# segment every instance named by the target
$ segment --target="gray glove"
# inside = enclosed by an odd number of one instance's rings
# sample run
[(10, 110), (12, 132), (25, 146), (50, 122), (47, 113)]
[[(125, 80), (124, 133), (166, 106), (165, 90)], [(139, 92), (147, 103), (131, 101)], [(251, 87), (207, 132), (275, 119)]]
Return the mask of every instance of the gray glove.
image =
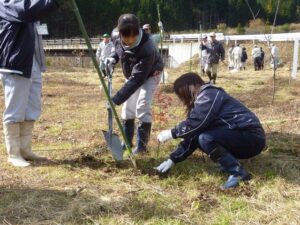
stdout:
[(112, 72), (114, 68), (114, 64), (116, 63), (116, 60), (114, 58), (110, 57), (109, 57), (105, 59), (104, 62), (105, 65), (108, 70), (109, 73), (113, 73)]

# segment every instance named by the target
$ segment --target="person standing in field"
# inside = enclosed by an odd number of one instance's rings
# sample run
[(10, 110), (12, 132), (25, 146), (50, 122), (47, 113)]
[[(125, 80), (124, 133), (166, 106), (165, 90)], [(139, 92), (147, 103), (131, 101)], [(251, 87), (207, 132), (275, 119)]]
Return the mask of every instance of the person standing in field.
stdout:
[(202, 44), (202, 50), (207, 50), (207, 61), (205, 67), (205, 71), (208, 77), (210, 82), (215, 84), (216, 83), (219, 60), (220, 60), (224, 61), (225, 57), (225, 51), (222, 44), (218, 41), (216, 39), (216, 34), (213, 32), (209, 34), (210, 40), (206, 45)]
[(232, 52), (233, 57), (234, 61), (234, 69), (235, 71), (239, 71), (241, 66), (241, 65), (242, 49), (238, 43), (234, 48)]
[(254, 66), (254, 70), (256, 71), (260, 70), (261, 66), (261, 53), (260, 48), (256, 45), (255, 45), (252, 51), (252, 55), (251, 53), (253, 60)]
[(207, 50), (205, 49), (202, 50), (201, 46), (204, 45), (206, 45), (208, 41), (207, 36), (208, 35), (203, 35), (202, 40), (202, 42), (200, 46), (201, 56), (201, 68), (202, 74), (205, 74), (205, 66), (207, 62), (208, 55), (207, 54)]
[(228, 68), (230, 72), (233, 68), (234, 70), (234, 58), (232, 54), (234, 47), (234, 45), (232, 45), (228, 50), (227, 54), (228, 60)]
[(229, 189), (238, 186), (239, 182), (251, 179), (250, 175), (239, 163), (238, 159), (248, 159), (260, 154), (264, 147), (266, 142), (264, 131), (260, 122), (256, 115), (240, 102), (226, 93), (223, 89), (210, 84), (205, 84), (199, 75), (194, 73), (186, 73), (179, 77), (174, 83), (174, 91), (186, 108), (187, 118), (171, 129), (161, 131), (157, 137), (158, 141), (162, 143), (172, 139), (183, 139), (174, 151), (170, 155), (168, 159), (155, 168), (160, 173), (165, 173), (172, 168), (175, 164), (185, 160), (188, 157), (198, 148), (208, 155), (213, 161), (220, 164), (222, 170), (229, 174), (227, 181), (222, 185), (222, 189)]
[(105, 34), (103, 35), (103, 39), (100, 43), (97, 50), (96, 54), (97, 58), (99, 61), (100, 65), (100, 69), (104, 75), (105, 76), (107, 76), (106, 70), (104, 62), (110, 55), (113, 49), (113, 44), (110, 40), (110, 38), (109, 34)]
[(244, 47), (243, 46), (242, 51), (241, 64), (241, 68), (239, 69), (243, 70), (242, 69), (246, 70), (246, 62), (248, 58), (247, 51), (246, 53), (246, 48)]
[(271, 45), (271, 67), (277, 69), (277, 68), (279, 64), (279, 57), (280, 59), (279, 49), (273, 42)]
[(264, 70), (264, 65), (265, 57), (265, 53), (262, 48), (263, 47), (260, 47), (261, 55), (261, 60), (260, 58), (261, 62), (260, 70)]
[(30, 165), (29, 161), (46, 159), (39, 156), (32, 152), (32, 134), (35, 121), (40, 117), (41, 111), (41, 101), (42, 79), (41, 73), (45, 71), (44, 53), (43, 49), (41, 36), (37, 28), (38, 21), (51, 12), (58, 8), (58, 3), (54, 0), (20, 0), (16, 1), (8, 0), (0, 0), (0, 79), (1, 77), (4, 92), (5, 108), (3, 115), (3, 126), (5, 139), (5, 143), (8, 155), (8, 162), (17, 167), (26, 167)]
[(124, 14), (119, 17), (117, 28), (114, 32), (114, 43), (115, 51), (110, 57), (106, 59), (105, 63), (112, 69), (117, 62), (120, 61), (126, 81), (122, 88), (113, 96), (112, 101), (117, 105), (123, 104), (122, 111), (123, 128), (131, 146), (133, 140), (135, 124), (135, 117), (140, 121), (137, 128), (137, 142), (136, 147), (133, 153), (136, 154), (146, 152), (151, 130), (152, 122), (152, 114), (151, 110), (153, 97), (160, 81), (163, 68), (163, 63), (160, 55), (149, 35), (140, 28), (140, 23), (137, 17), (132, 14)]

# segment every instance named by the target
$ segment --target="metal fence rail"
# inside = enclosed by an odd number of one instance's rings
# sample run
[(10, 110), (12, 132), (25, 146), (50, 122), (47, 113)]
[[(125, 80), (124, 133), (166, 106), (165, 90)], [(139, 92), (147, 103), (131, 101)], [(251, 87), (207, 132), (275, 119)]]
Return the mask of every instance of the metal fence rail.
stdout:
[[(86, 44), (84, 39), (80, 38), (72, 38), (70, 39), (55, 39), (43, 40), (43, 43), (45, 47), (55, 46), (60, 45), (84, 45)], [(90, 40), (93, 45), (99, 44), (101, 40), (101, 38), (91, 38)]]

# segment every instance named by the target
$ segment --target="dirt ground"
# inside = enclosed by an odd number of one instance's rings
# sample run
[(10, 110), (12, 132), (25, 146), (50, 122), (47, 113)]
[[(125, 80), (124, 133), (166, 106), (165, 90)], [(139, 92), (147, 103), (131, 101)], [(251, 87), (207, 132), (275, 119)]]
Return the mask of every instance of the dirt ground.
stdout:
[[(159, 146), (155, 138), (157, 133), (164, 128), (170, 128), (184, 118), (184, 109), (173, 93), (171, 83), (181, 74), (189, 70), (188, 64), (177, 69), (168, 70), (168, 78), (169, 84), (161, 85), (155, 97), (153, 111), (154, 118), (153, 131), (148, 153), (135, 158), (139, 167), (135, 170), (128, 159), (121, 163), (114, 162), (103, 139), (101, 129), (107, 129), (107, 114), (105, 106), (105, 97), (96, 74), (92, 69), (53, 67), (44, 75), (43, 100), (43, 113), (34, 130), (34, 151), (51, 159), (43, 163), (34, 163), (30, 168), (18, 169), (8, 165), (4, 143), (0, 148), (0, 224), (156, 224), (225, 224), (300, 224), (300, 82), (289, 79), (290, 65), (286, 64), (277, 70), (275, 100), (272, 104), (273, 74), (268, 65), (265, 71), (254, 72), (248, 65), (247, 70), (239, 73), (229, 73), (223, 64), (216, 83), (241, 101), (257, 114), (264, 126), (268, 138), (266, 150), (257, 157), (240, 162), (253, 174), (253, 179), (247, 183), (242, 183), (237, 189), (222, 192), (219, 187), (226, 179), (226, 175), (219, 172), (207, 156), (202, 157), (198, 150), (189, 159), (176, 165), (167, 175), (161, 176), (156, 173), (153, 168), (162, 162), (176, 146), (177, 140)], [(114, 77), (114, 90), (118, 89), (124, 80), (118, 69)], [(4, 107), (4, 101), (1, 89), (0, 98), (0, 112)], [(191, 70), (198, 71), (196, 60)]]

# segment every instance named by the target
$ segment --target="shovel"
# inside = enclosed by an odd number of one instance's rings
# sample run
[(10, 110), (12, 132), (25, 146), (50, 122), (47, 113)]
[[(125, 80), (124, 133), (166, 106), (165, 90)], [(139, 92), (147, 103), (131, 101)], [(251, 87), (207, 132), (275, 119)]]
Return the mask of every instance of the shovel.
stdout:
[[(123, 160), (123, 148), (121, 144), (121, 142), (118, 135), (113, 133), (113, 113), (111, 108), (109, 105), (109, 103), (107, 103), (108, 117), (108, 131), (102, 130), (103, 134), (109, 149), (111, 152), (113, 157), (116, 161), (120, 161)], [(108, 80), (108, 86), (107, 84), (109, 96), (111, 99), (112, 93), (112, 77), (113, 71), (111, 71), (106, 65), (106, 72)]]
[[(92, 48), (91, 42), (86, 30), (79, 11), (77, 4), (75, 0), (70, 0), (72, 5), (73, 10), (77, 20), (79, 27), (84, 38), (93, 63), (98, 75), (98, 76), (103, 88), (114, 118), (121, 133), (127, 149), (127, 154), (129, 157), (134, 167), (137, 168), (136, 162), (133, 155), (131, 147), (123, 129), (122, 125), (116, 110), (114, 104), (111, 99), (108, 92), (108, 88), (107, 87), (101, 71), (97, 62), (95, 54)], [(114, 142), (113, 134), (111, 140), (112, 146)]]

